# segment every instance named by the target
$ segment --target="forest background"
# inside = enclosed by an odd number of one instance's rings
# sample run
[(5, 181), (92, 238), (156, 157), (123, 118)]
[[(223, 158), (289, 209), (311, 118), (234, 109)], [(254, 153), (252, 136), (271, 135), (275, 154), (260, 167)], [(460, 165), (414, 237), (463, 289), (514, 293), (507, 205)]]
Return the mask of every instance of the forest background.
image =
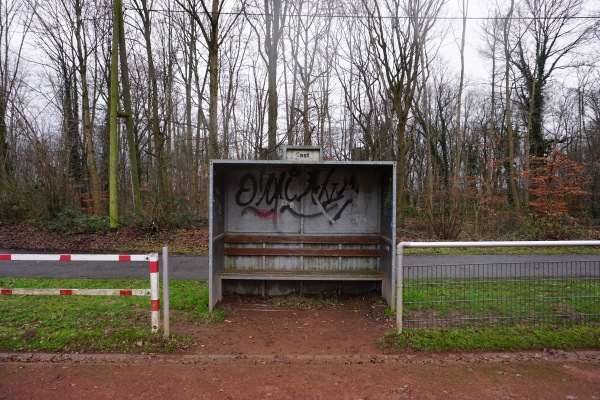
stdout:
[(452, 239), (557, 239), (596, 238), (600, 219), (600, 14), (596, 0), (509, 0), (471, 4), (466, 0), (243, 0), (0, 0), (0, 225), (31, 221), (49, 226), (61, 226), (47, 221), (78, 220), (79, 231), (104, 230), (124, 225), (163, 227), (196, 227), (208, 224), (209, 159), (280, 159), (285, 145), (321, 146), (326, 160), (397, 161), (398, 230), (401, 237)]

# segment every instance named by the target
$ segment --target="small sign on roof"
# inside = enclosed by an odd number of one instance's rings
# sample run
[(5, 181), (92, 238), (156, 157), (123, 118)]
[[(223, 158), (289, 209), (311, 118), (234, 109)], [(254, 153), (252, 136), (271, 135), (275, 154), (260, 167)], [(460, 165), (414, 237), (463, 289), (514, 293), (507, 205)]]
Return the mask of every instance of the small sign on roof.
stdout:
[(320, 147), (304, 146), (286, 146), (285, 150), (284, 159), (285, 161), (298, 162), (322, 162), (322, 151)]

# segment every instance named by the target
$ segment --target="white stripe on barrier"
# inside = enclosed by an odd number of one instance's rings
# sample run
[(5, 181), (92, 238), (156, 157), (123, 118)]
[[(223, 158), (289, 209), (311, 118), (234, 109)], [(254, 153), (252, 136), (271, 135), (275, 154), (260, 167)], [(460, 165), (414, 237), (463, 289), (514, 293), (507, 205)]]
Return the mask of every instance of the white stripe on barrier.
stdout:
[(76, 254), (62, 254), (58, 255), (36, 254), (0, 254), (0, 261), (98, 261), (121, 262), (145, 262), (150, 261), (150, 255), (98, 255)]
[(152, 332), (158, 332), (160, 317), (159, 312), (160, 308), (159, 291), (159, 284), (158, 286), (159, 278), (159, 271), (158, 254), (153, 252), (150, 256), (150, 272), (151, 294), (151, 318)]
[(99, 296), (150, 296), (152, 290), (148, 289), (68, 289), (48, 288), (44, 289), (22, 288), (0, 288), (0, 295), (76, 295)]

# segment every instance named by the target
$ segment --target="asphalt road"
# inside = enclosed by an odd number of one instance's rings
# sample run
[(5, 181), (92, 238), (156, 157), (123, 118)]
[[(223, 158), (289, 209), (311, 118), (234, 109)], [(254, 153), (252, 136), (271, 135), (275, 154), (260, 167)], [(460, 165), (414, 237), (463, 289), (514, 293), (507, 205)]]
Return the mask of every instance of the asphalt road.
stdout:
[[(531, 275), (530, 268), (545, 274), (561, 273), (561, 266), (553, 263), (565, 263), (571, 274), (578, 276), (587, 275), (600, 276), (600, 255), (478, 255), (474, 256), (453, 255), (451, 256), (404, 256), (404, 277), (415, 274), (422, 278), (439, 277), (457, 277), (476, 274), (484, 277), (514, 276), (520, 273)], [(50, 261), (0, 261), (0, 277), (22, 277), (124, 279), (146, 279), (149, 275), (149, 265), (145, 262), (96, 262), (92, 261), (80, 262)], [(175, 280), (208, 280), (208, 256), (169, 256), (169, 278)], [(14, 252), (0, 249), (0, 254), (9, 254)], [(434, 266), (441, 266), (437, 268), (418, 268), (418, 266)]]

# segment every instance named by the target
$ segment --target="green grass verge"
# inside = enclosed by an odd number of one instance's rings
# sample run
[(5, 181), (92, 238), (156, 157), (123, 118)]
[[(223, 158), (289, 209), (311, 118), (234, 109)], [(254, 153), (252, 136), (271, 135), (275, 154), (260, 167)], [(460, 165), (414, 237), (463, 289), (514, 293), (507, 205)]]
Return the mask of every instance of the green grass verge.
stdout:
[[(150, 332), (149, 297), (62, 296), (0, 296), (0, 351), (96, 352), (174, 352), (192, 346), (195, 340), (192, 336), (173, 333), (168, 339), (160, 332), (154, 334)], [(208, 289), (206, 281), (170, 281), (170, 308), (173, 315), (204, 323), (209, 323), (223, 318), (223, 312), (208, 313)], [(118, 289), (140, 289), (149, 287), (148, 280), (119, 280), (0, 278), (0, 288), (39, 288), (90, 289), (95, 288)]]
[(553, 349), (571, 350), (578, 349), (600, 349), (600, 327), (572, 326), (570, 327), (543, 327), (539, 328), (527, 327), (492, 327), (459, 329), (455, 330), (443, 329), (409, 329), (400, 334), (395, 331), (387, 334), (378, 343), (382, 348), (395, 351), (405, 351), (409, 350), (435, 352), (462, 351), (507, 351)]
[[(381, 347), (398, 351), (408, 350), (440, 352), (449, 351), (508, 351), (542, 349), (547, 348), (569, 350), (585, 348), (600, 349), (600, 288), (597, 280), (588, 279), (532, 278), (493, 279), (440, 279), (436, 280), (410, 279), (404, 280), (403, 302), (403, 319), (406, 327), (402, 334), (391, 332), (379, 341)], [(519, 321), (535, 317), (536, 326), (523, 326)]]
[(537, 316), (545, 316), (549, 319), (565, 322), (571, 319), (582, 319), (590, 323), (600, 323), (600, 283), (597, 279), (531, 278), (457, 279), (442, 279), (436, 280), (408, 279), (404, 281), (404, 319), (408, 321), (415, 320), (423, 321), (441, 319), (453, 319), (459, 323), (461, 318), (481, 319), (482, 321), (504, 319), (508, 321)]
[[(175, 333), (166, 340), (161, 332), (153, 335), (150, 331), (149, 299), (145, 297), (34, 296), (0, 296), (0, 351), (98, 352), (177, 352), (194, 344), (194, 337)], [(381, 347), (395, 351), (411, 350), (440, 352), (445, 351), (508, 351), (549, 348), (570, 350), (581, 348), (600, 348), (600, 327), (569, 325), (565, 326), (539, 327), (504, 326), (451, 329), (407, 329), (400, 335), (392, 331), (378, 342)], [(208, 323), (223, 319), (224, 312), (208, 313), (208, 287), (206, 281), (170, 281), (170, 300), (173, 317), (186, 319), (194, 323)], [(0, 288), (106, 288), (133, 289), (148, 288), (148, 280), (117, 280), (0, 278)], [(315, 308), (336, 305), (328, 300), (306, 300), (302, 297), (285, 298), (274, 300), (280, 306)], [(542, 286), (554, 294), (576, 287), (573, 281), (559, 285), (556, 281), (551, 284)], [(431, 307), (441, 307), (435, 313), (439, 314), (446, 313), (447, 304), (434, 302), (424, 309), (421, 303), (418, 312), (431, 311)], [(472, 296), (481, 296), (482, 287), (472, 287), (467, 284), (468, 290), (461, 286), (459, 292), (463, 295), (472, 291)], [(451, 296), (446, 285), (439, 285), (443, 290), (438, 293), (444, 297)], [(510, 293), (510, 285), (501, 289), (504, 295)], [(473, 310), (486, 313), (490, 310)], [(490, 287), (484, 291), (494, 291)], [(527, 289), (531, 294), (532, 286)]]

